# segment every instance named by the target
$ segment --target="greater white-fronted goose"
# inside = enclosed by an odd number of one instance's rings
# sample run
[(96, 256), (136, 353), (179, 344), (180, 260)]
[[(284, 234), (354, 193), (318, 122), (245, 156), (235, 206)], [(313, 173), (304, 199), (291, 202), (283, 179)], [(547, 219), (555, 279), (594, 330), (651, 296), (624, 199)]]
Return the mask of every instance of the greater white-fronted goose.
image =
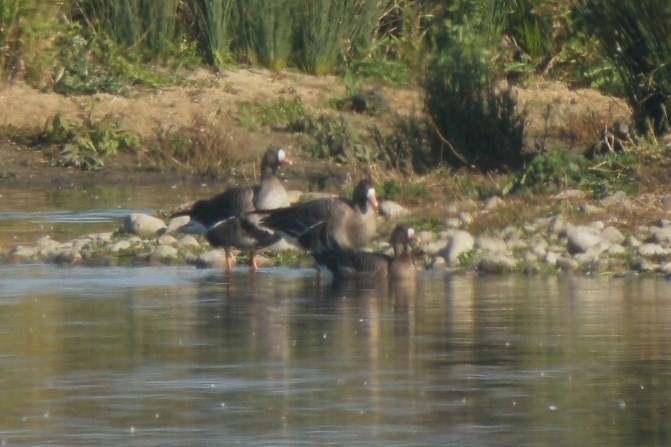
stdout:
[(338, 248), (320, 251), (315, 257), (318, 263), (327, 268), (332, 274), (335, 280), (357, 277), (364, 277), (369, 276), (378, 279), (388, 278), (392, 280), (405, 281), (414, 280), (416, 275), (415, 265), (410, 248), (418, 241), (413, 228), (403, 224), (398, 224), (390, 235), (390, 241), (393, 251), (393, 255), (361, 251), (345, 250)]
[(190, 209), (174, 213), (171, 217), (186, 215), (190, 216), (190, 221), (180, 231), (193, 231), (196, 226), (200, 226), (208, 241), (214, 247), (224, 248), (226, 255), (226, 268), (230, 271), (233, 266), (232, 248), (250, 252), (250, 268), (254, 270), (258, 269), (255, 256), (255, 251), (264, 248), (279, 240), (280, 236), (256, 225), (258, 218), (248, 213), (257, 210), (269, 210), (273, 208), (289, 206), (289, 199), (285, 189), (275, 174), (282, 165), (292, 164), (284, 150), (280, 148), (270, 148), (265, 153), (261, 162), (261, 184), (251, 187), (239, 187), (231, 188), (218, 195), (206, 200), (197, 201)]
[(366, 179), (361, 181), (355, 188), (351, 199), (331, 198), (318, 199), (293, 205), (288, 207), (257, 213), (261, 215), (260, 224), (276, 232), (287, 239), (299, 245), (310, 253), (336, 247), (342, 249), (355, 249), (366, 245), (374, 235), (377, 227), (376, 211), (378, 206), (372, 181)]

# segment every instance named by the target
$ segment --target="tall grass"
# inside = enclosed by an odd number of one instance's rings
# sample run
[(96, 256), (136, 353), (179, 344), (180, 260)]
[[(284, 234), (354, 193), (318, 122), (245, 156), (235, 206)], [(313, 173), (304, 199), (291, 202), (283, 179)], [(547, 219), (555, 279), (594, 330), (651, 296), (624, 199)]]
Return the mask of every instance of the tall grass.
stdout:
[(584, 0), (581, 9), (587, 22), (601, 42), (607, 56), (612, 62), (621, 75), (628, 101), (633, 110), (637, 127), (642, 133), (652, 129), (658, 134), (669, 132), (670, 123), (668, 114), (671, 108), (671, 0), (621, 0), (616, 2), (607, 0)]
[(287, 66), (293, 48), (294, 24), (297, 0), (238, 0), (238, 4), (241, 45), (246, 52), (248, 59), (253, 63), (259, 63), (273, 70), (279, 70)]
[(36, 9), (34, 4), (25, 0), (0, 0), (0, 76), (5, 80), (11, 77), (20, 67), (21, 61), (20, 57), (23, 46), (25, 42), (24, 38), (26, 30), (24, 26), (28, 18), (34, 16)]
[(319, 75), (333, 71), (339, 54), (358, 40), (365, 42), (369, 41), (375, 30), (378, 21), (391, 1), (375, 0), (302, 0), (301, 23), (299, 34), (300, 60), (299, 65), (307, 72)]
[(221, 67), (232, 58), (231, 53), (231, 42), (234, 36), (233, 19), (235, 11), (235, 0), (193, 0), (199, 26), (208, 60), (217, 67)]
[(81, 0), (79, 6), (87, 21), (98, 34), (102, 33), (123, 47), (131, 49), (137, 49), (151, 59), (163, 54), (175, 44), (178, 0)]

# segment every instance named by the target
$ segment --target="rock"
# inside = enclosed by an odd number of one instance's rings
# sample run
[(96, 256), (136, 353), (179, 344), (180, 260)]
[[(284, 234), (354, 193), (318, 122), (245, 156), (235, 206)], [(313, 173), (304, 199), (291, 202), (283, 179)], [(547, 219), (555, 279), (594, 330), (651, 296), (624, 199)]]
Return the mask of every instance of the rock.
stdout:
[(474, 247), (486, 253), (497, 254), (504, 254), (508, 252), (508, 246), (504, 240), (487, 236), (480, 236), (475, 239)]
[(456, 217), (451, 217), (446, 219), (445, 220), (445, 224), (446, 228), (455, 229), (461, 227), (462, 223), (460, 219)]
[(161, 263), (172, 260), (176, 259), (178, 255), (178, 249), (170, 245), (158, 245), (151, 254), (149, 260), (151, 264)]
[(165, 231), (166, 234), (173, 233), (177, 231), (186, 224), (190, 222), (190, 216), (178, 216), (169, 220), (168, 224)]
[(626, 237), (623, 243), (624, 247), (640, 247), (642, 243), (635, 237), (631, 235)]
[(585, 192), (580, 190), (574, 189), (569, 189), (567, 190), (561, 191), (561, 192), (555, 195), (555, 199), (562, 200), (573, 199), (577, 199), (584, 198), (586, 194)]
[(617, 192), (604, 198), (600, 201), (603, 206), (608, 208), (617, 207), (626, 210), (632, 207), (631, 201), (626, 193), (622, 191)]
[(647, 241), (662, 244), (668, 244), (671, 240), (671, 227), (651, 227), (651, 233)]
[(452, 235), (443, 253), (443, 256), (450, 267), (458, 264), (460, 255), (473, 249), (474, 247), (474, 238), (470, 233), (460, 230), (456, 230)]
[(447, 264), (445, 260), (442, 256), (438, 256), (436, 257), (432, 257), (430, 262), (426, 267), (427, 271), (429, 269), (443, 269), (447, 267)]
[(435, 234), (433, 232), (426, 230), (421, 230), (417, 235), (418, 238), (420, 242), (425, 243), (431, 242), (435, 240), (436, 238)]
[(557, 266), (557, 262), (559, 258), (558, 254), (554, 252), (550, 251), (548, 251), (545, 255), (543, 259), (543, 262), (551, 266)]
[(153, 236), (158, 235), (159, 231), (163, 231), (167, 228), (165, 224), (161, 219), (141, 213), (132, 213), (124, 218), (123, 231), (140, 236), (146, 237), (147, 236)]
[(380, 203), (379, 210), (381, 215), (390, 219), (396, 219), (410, 214), (410, 210), (397, 203), (389, 200), (385, 200)]
[(663, 211), (667, 213), (671, 213), (671, 195), (666, 195), (662, 197), (660, 201), (660, 205)]
[(610, 226), (603, 229), (600, 234), (600, 237), (606, 241), (610, 242), (612, 244), (620, 244), (624, 242), (625, 238), (623, 234), (616, 228), (612, 226)]
[(10, 252), (10, 256), (15, 259), (19, 262), (27, 262), (32, 261), (37, 254), (38, 249), (35, 247), (17, 246)]
[(549, 225), (548, 226), (548, 230), (549, 234), (556, 236), (560, 236), (565, 234), (569, 227), (569, 225), (561, 215), (559, 215), (550, 219)]
[(120, 240), (109, 247), (110, 252), (115, 253), (120, 252), (118, 251), (126, 250), (131, 248), (131, 244), (130, 240)]
[(555, 262), (556, 267), (563, 271), (568, 272), (575, 271), (579, 267), (579, 263), (575, 259), (566, 257), (559, 257)]
[(493, 254), (488, 254), (483, 257), (478, 264), (478, 270), (485, 273), (498, 274), (512, 272), (515, 268), (517, 263), (514, 258), (508, 256)]
[(185, 236), (178, 240), (177, 243), (177, 247), (180, 249), (187, 249), (185, 250), (197, 249), (200, 247), (200, 243), (198, 241), (194, 236), (190, 235), (185, 235)]
[(299, 199), (300, 202), (304, 202), (307, 201), (320, 199), (337, 197), (337, 195), (329, 193), (321, 192), (304, 192), (306, 193), (302, 193)]
[(612, 244), (608, 247), (607, 253), (611, 256), (617, 256), (622, 255), (626, 253), (626, 250), (622, 245), (618, 244)]
[(542, 259), (548, 252), (548, 244), (545, 240), (541, 239), (536, 241), (535, 241), (531, 247), (530, 251), (540, 259)]
[(202, 268), (226, 268), (226, 261), (225, 254), (224, 250), (211, 250), (200, 255), (196, 262), (197, 267)]
[(591, 247), (602, 241), (601, 237), (590, 232), (588, 228), (582, 226), (578, 226), (570, 229), (567, 233), (567, 248), (569, 253), (573, 255), (579, 253), (584, 253)]
[(671, 275), (671, 262), (665, 262), (660, 266), (659, 271), (664, 274), (668, 276), (669, 275)]
[(176, 247), (178, 244), (178, 240), (174, 237), (172, 235), (166, 234), (162, 234), (157, 240), (157, 244), (160, 245), (166, 245)]
[(468, 225), (472, 223), (474, 218), (473, 217), (470, 213), (467, 212), (463, 212), (459, 214), (459, 219), (464, 225)]
[(73, 265), (78, 263), (82, 261), (82, 256), (79, 251), (72, 249), (66, 249), (57, 254), (52, 261), (60, 265)]
[(664, 248), (659, 244), (653, 243), (645, 243), (638, 247), (638, 254), (643, 257), (662, 256), (668, 254), (670, 251)]
[(582, 204), (579, 208), (580, 212), (585, 215), (591, 215), (598, 214), (604, 211), (604, 209), (600, 207), (594, 205), (588, 204)]
[(501, 198), (497, 196), (492, 196), (494, 197), (490, 197), (484, 201), (483, 208), (486, 211), (490, 211), (504, 204), (505, 203)]

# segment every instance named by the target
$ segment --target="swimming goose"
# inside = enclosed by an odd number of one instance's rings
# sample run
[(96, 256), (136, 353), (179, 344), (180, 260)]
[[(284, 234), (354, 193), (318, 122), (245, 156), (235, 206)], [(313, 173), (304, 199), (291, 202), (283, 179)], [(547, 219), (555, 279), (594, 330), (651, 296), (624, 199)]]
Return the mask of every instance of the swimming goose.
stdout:
[(229, 272), (233, 266), (232, 248), (250, 252), (250, 269), (258, 270), (255, 254), (256, 250), (264, 248), (279, 240), (280, 236), (256, 225), (257, 217), (247, 214), (256, 209), (267, 210), (278, 207), (285, 207), (289, 205), (289, 199), (286, 191), (276, 175), (280, 166), (292, 163), (283, 149), (271, 148), (265, 152), (261, 162), (261, 184), (251, 187), (239, 187), (231, 188), (218, 195), (206, 200), (199, 200), (190, 209), (174, 213), (171, 217), (187, 215), (192, 219), (179, 231), (193, 231), (197, 226), (201, 227), (199, 232), (204, 233), (209, 243), (214, 247), (223, 247), (226, 254), (226, 267)]
[(390, 241), (393, 251), (393, 256), (381, 253), (347, 250), (336, 248), (319, 252), (315, 257), (318, 263), (326, 267), (332, 274), (335, 280), (364, 276), (368, 276), (380, 279), (385, 278), (402, 281), (414, 280), (416, 273), (414, 261), (409, 247), (418, 241), (413, 228), (399, 223), (395, 228), (390, 237)]
[(359, 248), (367, 244), (374, 235), (376, 230), (376, 211), (378, 207), (373, 182), (367, 179), (362, 181), (355, 187), (351, 199), (331, 198), (319, 199), (297, 204), (291, 206), (258, 213), (262, 216), (259, 223), (302, 247), (309, 252), (320, 251), (331, 248), (350, 249)]

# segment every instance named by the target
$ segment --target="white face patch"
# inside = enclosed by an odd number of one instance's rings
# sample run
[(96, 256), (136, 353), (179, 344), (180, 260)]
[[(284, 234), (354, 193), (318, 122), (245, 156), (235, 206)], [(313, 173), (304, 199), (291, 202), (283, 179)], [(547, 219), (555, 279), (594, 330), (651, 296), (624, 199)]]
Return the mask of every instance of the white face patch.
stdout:
[(411, 239), (415, 237), (415, 233), (413, 228), (408, 228), (407, 231), (407, 236), (410, 240)]
[(279, 162), (281, 162), (286, 158), (286, 154), (284, 150), (283, 149), (279, 149), (277, 153), (277, 158)]
[(366, 195), (368, 199), (375, 199), (376, 195), (375, 188), (371, 188), (373, 187), (369, 188)]

